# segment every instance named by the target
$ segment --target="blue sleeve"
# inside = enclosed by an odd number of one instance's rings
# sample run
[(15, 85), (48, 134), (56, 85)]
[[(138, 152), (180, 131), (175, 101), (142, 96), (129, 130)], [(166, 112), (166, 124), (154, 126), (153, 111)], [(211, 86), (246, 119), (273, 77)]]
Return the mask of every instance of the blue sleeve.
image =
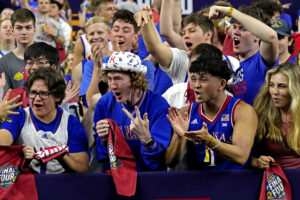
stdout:
[(96, 130), (96, 126), (97, 122), (101, 120), (106, 118), (105, 115), (106, 108), (102, 98), (104, 97), (104, 96), (100, 98), (96, 105), (95, 112), (94, 111), (93, 125), (94, 123), (93, 129), (95, 134), (94, 135), (95, 142), (96, 148), (96, 155), (98, 160), (102, 160), (108, 157), (107, 147), (102, 144), (102, 142), (101, 138), (97, 135)]
[(79, 96), (81, 96), (85, 95), (87, 91), (91, 81), (94, 67), (94, 63), (93, 61), (89, 61), (85, 63), (83, 69), (84, 67), (84, 71), (83, 73), (80, 87)]
[(171, 126), (166, 116), (168, 112), (168, 108), (169, 106), (166, 101), (165, 102), (163, 98), (161, 101), (157, 101), (152, 103), (152, 109), (149, 110), (148, 114), (150, 125), (149, 123), (150, 131), (151, 135), (155, 142), (151, 147), (145, 148), (144, 145), (141, 145), (141, 156), (143, 161), (148, 168), (152, 170), (165, 170), (165, 152), (170, 143), (171, 137)]
[(1, 129), (5, 129), (9, 131), (12, 134), (14, 143), (15, 141), (18, 137), (24, 125), (25, 121), (25, 111), (22, 109), (17, 109), (19, 110), (15, 110), (20, 113), (17, 115), (9, 115), (7, 118), (7, 120), (2, 122)]
[(154, 84), (154, 74), (156, 69), (155, 68), (155, 67), (151, 61), (147, 60), (143, 60), (142, 63), (143, 66), (144, 64), (147, 68), (147, 73), (146, 71), (145, 77), (147, 80), (147, 81), (149, 84), (150, 89), (153, 89), (154, 87), (153, 82)]
[(87, 152), (88, 150), (88, 142), (87, 135), (82, 125), (79, 120), (75, 117), (71, 115), (70, 114), (68, 121), (68, 141), (67, 145), (69, 146), (69, 151), (70, 153)]

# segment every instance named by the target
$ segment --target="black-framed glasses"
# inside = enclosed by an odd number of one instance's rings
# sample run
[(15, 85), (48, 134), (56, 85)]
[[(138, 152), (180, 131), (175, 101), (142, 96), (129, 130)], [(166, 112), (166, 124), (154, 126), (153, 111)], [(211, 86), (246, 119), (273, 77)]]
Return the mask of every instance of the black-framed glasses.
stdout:
[(33, 99), (35, 99), (38, 94), (39, 96), (42, 100), (45, 100), (49, 98), (49, 97), (52, 93), (49, 91), (44, 91), (38, 92), (34, 91), (30, 91), (28, 94), (28, 98)]
[(48, 65), (50, 62), (48, 60), (42, 59), (38, 59), (36, 60), (26, 60), (26, 64), (31, 67), (35, 64), (40, 67), (42, 67)]

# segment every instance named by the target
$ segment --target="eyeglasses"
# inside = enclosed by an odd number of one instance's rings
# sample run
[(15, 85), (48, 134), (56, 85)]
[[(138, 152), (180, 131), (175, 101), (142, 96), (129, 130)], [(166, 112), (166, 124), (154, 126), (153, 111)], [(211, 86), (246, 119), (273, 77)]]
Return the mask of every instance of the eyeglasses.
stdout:
[(26, 64), (31, 67), (35, 64), (40, 67), (43, 66), (44, 66), (50, 63), (49, 62), (48, 60), (26, 60)]
[(35, 99), (38, 94), (39, 96), (42, 100), (45, 100), (49, 98), (49, 97), (52, 93), (53, 92), (45, 91), (38, 92), (34, 91), (30, 91), (28, 94), (28, 98), (33, 99)]

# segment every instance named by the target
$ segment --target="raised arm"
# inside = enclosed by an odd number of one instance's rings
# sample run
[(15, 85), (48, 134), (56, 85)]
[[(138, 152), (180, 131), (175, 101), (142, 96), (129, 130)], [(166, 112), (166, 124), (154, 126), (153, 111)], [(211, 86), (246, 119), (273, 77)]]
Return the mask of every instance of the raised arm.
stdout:
[(21, 6), (21, 8), (25, 8), (29, 10), (31, 10), (31, 9), (28, 3), (28, 0), (20, 0)]
[(171, 63), (173, 58), (173, 54), (170, 48), (166, 46), (162, 43), (161, 39), (156, 29), (152, 18), (152, 14), (148, 11), (144, 10), (142, 10), (135, 14), (135, 18), (137, 22), (138, 26), (141, 26), (141, 30), (146, 47), (150, 54), (157, 60), (160, 65), (166, 68), (170, 68)]
[(171, 47), (175, 47), (183, 50), (187, 50), (185, 44), (182, 39), (181, 35), (178, 33), (180, 32), (181, 16), (179, 13), (181, 13), (181, 1), (177, 0), (163, 0), (162, 3), (161, 11), (160, 16), (160, 32), (163, 37), (164, 37)]
[(268, 66), (273, 66), (276, 61), (278, 57), (279, 52), (278, 45), (278, 40), (276, 32), (270, 27), (262, 22), (250, 16), (243, 13), (236, 9), (231, 9), (231, 7), (216, 6), (212, 6), (210, 9), (209, 16), (212, 19), (221, 18), (226, 16), (227, 15), (231, 16), (233, 18), (239, 23), (246, 29), (261, 40), (260, 49), (261, 56)]

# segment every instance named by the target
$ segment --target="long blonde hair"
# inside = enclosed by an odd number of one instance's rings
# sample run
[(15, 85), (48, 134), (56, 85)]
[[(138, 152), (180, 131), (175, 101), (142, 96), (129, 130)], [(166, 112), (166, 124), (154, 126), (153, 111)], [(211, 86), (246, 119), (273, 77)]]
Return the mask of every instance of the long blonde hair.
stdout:
[(256, 138), (258, 142), (265, 138), (270, 140), (274, 142), (283, 142), (282, 135), (281, 122), (281, 115), (279, 109), (274, 106), (269, 90), (270, 79), (273, 74), (281, 73), (287, 76), (289, 81), (288, 84), (289, 92), (291, 96), (290, 108), (290, 112), (293, 120), (293, 124), (291, 124), (288, 135), (287, 140), (289, 147), (293, 150), (300, 156), (300, 95), (299, 91), (300, 85), (300, 67), (293, 63), (284, 63), (279, 65), (273, 69), (269, 70), (266, 75), (266, 82), (257, 96), (254, 103), (254, 108), (257, 112), (258, 118), (259, 124), (258, 122), (257, 136)]

